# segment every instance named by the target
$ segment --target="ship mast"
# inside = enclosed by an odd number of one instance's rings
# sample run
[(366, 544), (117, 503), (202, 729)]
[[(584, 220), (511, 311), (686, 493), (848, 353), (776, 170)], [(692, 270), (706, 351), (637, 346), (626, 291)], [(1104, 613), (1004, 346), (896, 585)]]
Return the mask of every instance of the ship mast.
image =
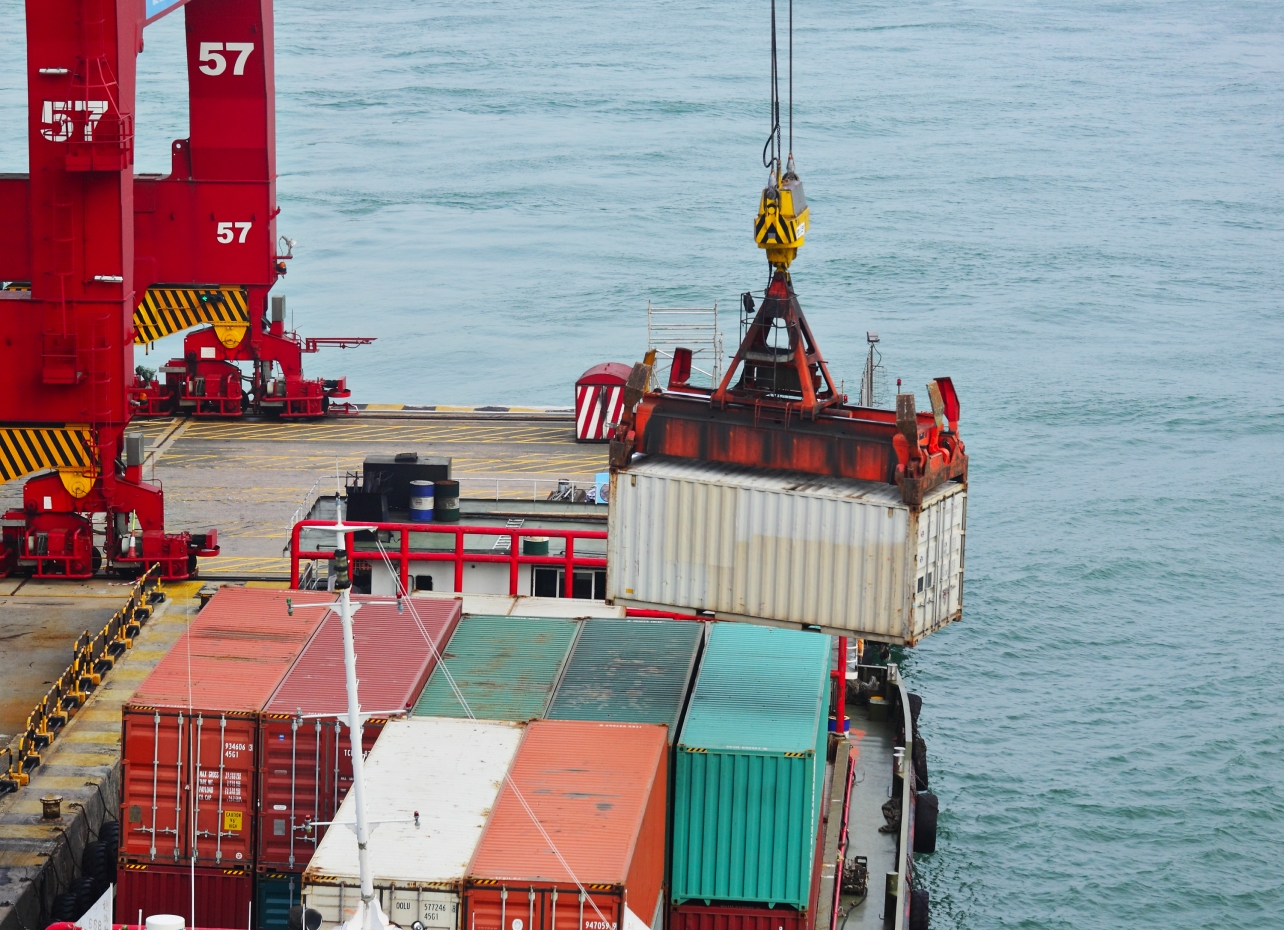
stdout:
[(336, 524), (323, 529), (336, 533), (334, 570), (337, 610), (341, 621), (347, 706), (347, 720), (351, 746), (353, 781), (351, 792), (355, 817), (353, 828), (357, 836), (361, 907), (360, 912), (347, 925), (350, 930), (386, 930), (390, 925), (379, 911), (375, 897), (369, 849), (370, 832), (364, 789), (363, 729), (364, 718), (360, 711), (351, 600), (351, 577), (348, 551), (344, 548), (347, 534), (366, 527), (345, 525), (343, 521), (343, 509), (340, 503)]

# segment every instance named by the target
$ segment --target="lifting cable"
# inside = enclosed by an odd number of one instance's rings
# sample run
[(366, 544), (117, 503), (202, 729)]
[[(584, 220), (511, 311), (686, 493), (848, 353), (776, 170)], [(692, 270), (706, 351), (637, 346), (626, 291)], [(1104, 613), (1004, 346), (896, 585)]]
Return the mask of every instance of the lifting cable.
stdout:
[[(775, 165), (778, 174), (781, 166), (782, 145), (781, 132), (777, 41), (776, 0), (771, 0), (771, 66), (770, 70), (771, 82), (770, 105), (771, 124), (768, 138), (764, 145), (762, 159), (764, 167), (771, 168)], [(788, 154), (792, 159), (793, 64), (792, 45), (793, 17), (793, 0), (789, 0), (788, 11)]]

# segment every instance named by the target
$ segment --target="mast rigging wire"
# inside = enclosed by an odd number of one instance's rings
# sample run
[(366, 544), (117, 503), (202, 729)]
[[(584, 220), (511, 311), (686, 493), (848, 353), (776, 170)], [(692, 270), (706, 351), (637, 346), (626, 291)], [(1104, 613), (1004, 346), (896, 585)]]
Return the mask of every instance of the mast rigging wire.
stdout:
[[(376, 539), (375, 543), (384, 564), (394, 579), (398, 593), (397, 597), (409, 607), (409, 611), (434, 658), (437, 667), (443, 674), (453, 693), (470, 720), (476, 720), (474, 713), (458, 686), (446, 663), (445, 658), (441, 655), (418, 614), (413, 599), (401, 582), (400, 571), (393, 565), (390, 555), (382, 542)], [(582, 900), (587, 902), (602, 923), (603, 928), (613, 925), (604, 915), (542, 824), (509, 773), (505, 772), (504, 780), (552, 853), (577, 887)], [(623, 921), (622, 914), (619, 923), (622, 929)]]

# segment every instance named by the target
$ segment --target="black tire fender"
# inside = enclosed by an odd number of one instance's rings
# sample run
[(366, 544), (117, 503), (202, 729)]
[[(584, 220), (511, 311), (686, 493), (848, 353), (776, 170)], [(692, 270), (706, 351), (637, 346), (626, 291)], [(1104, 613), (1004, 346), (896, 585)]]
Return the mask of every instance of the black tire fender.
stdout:
[(930, 792), (925, 791), (917, 793), (915, 805), (914, 838), (914, 853), (919, 854), (930, 854), (935, 852), (937, 836), (937, 826), (939, 803), (937, 796)]
[(909, 930), (929, 930), (929, 923), (930, 895), (926, 888), (915, 888), (911, 890)]
[(916, 734), (913, 739), (912, 750), (912, 759), (918, 790), (924, 790), (929, 787), (926, 745), (924, 739)]

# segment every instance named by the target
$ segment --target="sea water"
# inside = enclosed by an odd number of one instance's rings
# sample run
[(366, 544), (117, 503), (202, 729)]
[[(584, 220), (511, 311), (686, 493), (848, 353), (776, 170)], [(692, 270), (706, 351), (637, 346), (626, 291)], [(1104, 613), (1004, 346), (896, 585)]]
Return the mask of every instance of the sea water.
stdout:
[[(941, 797), (940, 844), (917, 865), (938, 928), (1284, 927), (1284, 373), (1284, 8), (1277, 3), (1116, 0), (891, 3), (800, 0), (794, 12), (792, 144), (813, 219), (793, 273), (800, 299), (834, 373), (854, 395), (870, 331), (878, 332), (885, 371), (924, 405), (928, 377), (954, 377), (972, 466), (964, 622), (925, 641), (905, 659), (912, 686), (922, 694), (932, 788)], [(646, 348), (646, 304), (717, 307), (729, 348), (738, 336), (738, 295), (766, 284), (766, 263), (750, 239), (769, 124), (769, 3), (754, 2), (473, 2), (281, 0), (276, 7), (280, 232), (299, 242), (280, 291), (303, 335), (377, 335), (374, 346), (307, 357), (309, 375), (349, 378), (356, 402), (569, 405), (574, 378), (600, 360), (636, 361)], [(187, 133), (181, 11), (148, 28), (139, 67), (137, 171), (168, 171), (170, 141)], [(22, 3), (0, 0), (0, 170), (26, 170)], [(782, 94), (787, 112), (786, 5), (780, 6)], [(139, 361), (156, 367), (178, 349), (173, 339)]]

